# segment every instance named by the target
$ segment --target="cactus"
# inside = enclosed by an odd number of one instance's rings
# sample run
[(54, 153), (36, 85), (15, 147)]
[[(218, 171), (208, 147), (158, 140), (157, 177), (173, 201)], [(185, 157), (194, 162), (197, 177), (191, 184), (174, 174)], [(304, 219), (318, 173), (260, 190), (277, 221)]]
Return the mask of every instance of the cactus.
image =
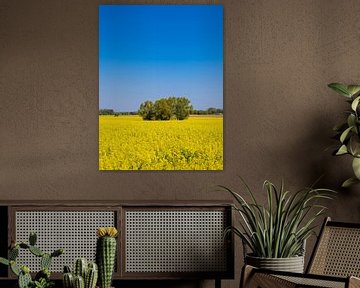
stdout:
[[(63, 253), (63, 249), (59, 249), (50, 254), (45, 253), (35, 246), (37, 237), (35, 233), (30, 233), (29, 240), (29, 244), (23, 242), (17, 243), (15, 241), (11, 241), (8, 253), (8, 259), (0, 257), (0, 263), (10, 266), (10, 268), (15, 275), (18, 276), (18, 284), (19, 288), (39, 287), (50, 287), (54, 283), (50, 281), (50, 273), (49, 268), (53, 257), (59, 256)], [(35, 275), (35, 281), (32, 280), (29, 267), (25, 266), (19, 267), (16, 262), (20, 249), (28, 250), (29, 252), (38, 257), (41, 257), (41, 264), (40, 262), (41, 270)]]
[(22, 243), (19, 244), (19, 247), (23, 249), (29, 249), (30, 245), (27, 244), (22, 242)]
[(69, 266), (65, 265), (63, 269), (63, 273), (71, 273), (71, 268)]
[(66, 288), (73, 288), (74, 284), (74, 277), (71, 272), (70, 274), (68, 271), (68, 273), (64, 273), (62, 278), (63, 282), (63, 287)]
[(19, 275), (21, 271), (19, 267), (17, 266), (15, 261), (13, 260), (12, 259), (9, 263), (11, 269), (13, 273), (17, 276), (19, 276)]
[(19, 246), (15, 246), (15, 247), (9, 250), (8, 253), (9, 260), (13, 260), (15, 261), (19, 254)]
[(30, 252), (34, 255), (38, 257), (42, 257), (44, 253), (37, 247), (35, 246), (30, 245), (32, 246), (28, 246), (30, 247), (28, 248)]
[(36, 233), (32, 232), (31, 232), (29, 236), (29, 243), (31, 246), (35, 246), (37, 241), (37, 237)]
[(86, 258), (79, 258), (75, 261), (74, 272), (75, 276), (81, 276), (84, 280), (85, 278), (86, 272), (88, 267), (88, 263)]
[(28, 288), (32, 281), (31, 275), (27, 272), (21, 271), (19, 275), (18, 282), (18, 284), (19, 288)]
[(63, 280), (63, 284), (64, 288), (78, 288), (74, 285), (76, 280), (78, 286), (84, 285), (83, 288), (95, 288), (97, 283), (98, 273), (97, 265), (95, 263), (91, 263), (87, 264), (88, 263), (87, 259), (83, 258), (77, 258), (74, 264), (74, 273), (71, 273), (71, 269), (67, 266), (64, 266)]
[(86, 271), (85, 284), (85, 288), (95, 288), (96, 286), (97, 281), (98, 277), (98, 267), (96, 263), (89, 263), (87, 273)]
[(41, 258), (41, 264), (40, 262), (41, 269), (47, 268), (48, 269), (49, 269), (51, 264), (52, 258), (50, 254), (46, 253), (45, 252)]
[(112, 276), (114, 269), (116, 254), (116, 239), (117, 231), (115, 227), (109, 227), (105, 228), (97, 228), (97, 235), (100, 237), (97, 239), (96, 256), (97, 263), (99, 270), (99, 280), (101, 288), (110, 288), (111, 286)]
[(22, 266), (20, 270), (22, 271), (20, 272), (23, 272), (25, 274), (29, 274), (30, 272), (30, 271), (29, 267), (24, 265), (25, 266)]
[(77, 275), (77, 276), (74, 277), (73, 287), (76, 288), (85, 288), (85, 285), (84, 280), (82, 276)]
[(55, 250), (55, 251), (51, 253), (51, 257), (57, 257), (64, 253), (64, 250), (62, 249), (59, 249)]
[(64, 266), (64, 268), (62, 278), (63, 287), (66, 288), (73, 288), (74, 284), (74, 277), (69, 266)]
[(8, 259), (1, 257), (0, 258), (0, 263), (6, 265), (7, 267), (10, 263)]

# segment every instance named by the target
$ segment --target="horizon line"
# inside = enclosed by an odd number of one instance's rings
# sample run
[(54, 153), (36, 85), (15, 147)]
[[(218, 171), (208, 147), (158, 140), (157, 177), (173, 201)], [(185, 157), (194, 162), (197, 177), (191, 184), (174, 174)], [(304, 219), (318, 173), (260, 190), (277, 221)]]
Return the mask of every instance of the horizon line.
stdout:
[[(140, 109), (128, 111), (122, 111), (116, 110), (112, 108), (99, 108), (99, 110), (113, 110), (114, 112), (127, 113), (134, 112), (136, 112)], [(224, 110), (223, 107), (219, 108), (220, 107), (207, 107), (209, 108), (201, 109), (193, 109), (191, 110), (201, 111), (205, 111), (211, 108), (214, 109)]]

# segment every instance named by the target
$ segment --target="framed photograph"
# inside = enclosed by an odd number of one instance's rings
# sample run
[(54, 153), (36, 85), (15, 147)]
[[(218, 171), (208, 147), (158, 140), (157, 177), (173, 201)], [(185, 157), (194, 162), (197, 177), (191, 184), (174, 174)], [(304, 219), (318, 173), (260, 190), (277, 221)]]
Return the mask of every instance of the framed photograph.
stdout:
[(99, 170), (223, 170), (223, 28), (223, 5), (99, 5)]

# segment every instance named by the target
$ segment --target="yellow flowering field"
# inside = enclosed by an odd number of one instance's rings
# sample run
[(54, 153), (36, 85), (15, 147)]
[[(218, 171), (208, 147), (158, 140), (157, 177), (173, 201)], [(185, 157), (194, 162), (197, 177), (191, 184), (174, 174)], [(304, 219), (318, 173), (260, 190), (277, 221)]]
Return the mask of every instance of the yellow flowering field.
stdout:
[(175, 120), (165, 121), (144, 121), (140, 116), (99, 116), (99, 170), (223, 170), (223, 117), (219, 116), (194, 116), (182, 121)]

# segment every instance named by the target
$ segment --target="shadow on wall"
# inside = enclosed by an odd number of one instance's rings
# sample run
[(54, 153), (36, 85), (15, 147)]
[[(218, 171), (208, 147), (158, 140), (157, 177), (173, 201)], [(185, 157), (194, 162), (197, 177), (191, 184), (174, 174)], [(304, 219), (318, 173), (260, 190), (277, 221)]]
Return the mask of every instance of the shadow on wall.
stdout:
[[(274, 163), (283, 163), (288, 162), (292, 168), (290, 175), (298, 175), (298, 177), (285, 177), (284, 179), (292, 180), (300, 188), (312, 184), (319, 179), (316, 187), (320, 187), (333, 189), (339, 192), (344, 190), (341, 186), (342, 182), (352, 176), (351, 162), (349, 158), (345, 157), (336, 157), (331, 154), (338, 142), (330, 137), (333, 137), (332, 124), (336, 119), (330, 122), (326, 114), (314, 111), (314, 113), (308, 115), (314, 117), (309, 117), (302, 123), (294, 123), (294, 125), (301, 125), (301, 128), (296, 128), (296, 136), (292, 137), (276, 146), (269, 147), (269, 157), (267, 161)], [(275, 169), (275, 173), (279, 173), (280, 169)], [(285, 187), (292, 183), (285, 183)]]
[(332, 155), (338, 144), (337, 140), (333, 139), (334, 133), (332, 130), (333, 124), (336, 120), (335, 118), (331, 121), (327, 120), (325, 114), (316, 114), (309, 122), (308, 128), (309, 133), (304, 138), (304, 142), (311, 143), (307, 147), (306, 155), (310, 155), (309, 160), (309, 170), (305, 174), (309, 183), (322, 176), (318, 184), (319, 187), (324, 187), (336, 190), (337, 191), (342, 191), (341, 185), (344, 180), (350, 177), (352, 172), (351, 167), (351, 162), (346, 161), (345, 157), (337, 157)]
[[(332, 116), (330, 111), (312, 111), (308, 116), (294, 124), (302, 127), (295, 127), (296, 131), (293, 137), (288, 137), (288, 140), (268, 147), (267, 160), (269, 168), (272, 163), (279, 163), (279, 167), (275, 167), (269, 172), (275, 174), (274, 181), (280, 181), (279, 176), (284, 178), (285, 187), (291, 191), (295, 191), (298, 189), (312, 184), (321, 177), (316, 186), (317, 187), (333, 189), (338, 192), (333, 201), (328, 201), (324, 203), (328, 208), (326, 215), (338, 221), (359, 222), (360, 216), (360, 185), (355, 185), (349, 188), (342, 188), (341, 183), (353, 175), (350, 157), (344, 156), (333, 156), (331, 151), (335, 150), (338, 141), (331, 138), (334, 134), (332, 128), (338, 119)], [(281, 171), (284, 163), (289, 163), (286, 167), (291, 167), (292, 171)], [(342, 110), (338, 112), (341, 116)]]
[[(348, 188), (342, 188), (341, 186), (344, 181), (353, 175), (351, 156), (333, 156), (332, 153), (338, 147), (339, 141), (331, 138), (334, 134), (331, 129), (336, 120), (336, 119), (329, 124), (324, 125), (325, 121), (330, 122), (323, 117), (316, 117), (309, 123), (323, 123), (323, 125), (317, 125), (310, 129), (306, 141), (312, 141), (313, 145), (309, 149), (316, 151), (309, 151), (311, 162), (310, 160), (309, 170), (305, 174), (309, 183), (321, 175), (324, 175), (316, 186), (332, 189), (338, 192), (333, 201), (328, 201), (327, 206), (329, 208), (326, 214), (333, 218), (336, 221), (359, 222), (360, 216), (360, 201), (358, 196), (360, 195), (360, 185), (354, 185)], [(326, 127), (331, 125), (331, 128)]]

